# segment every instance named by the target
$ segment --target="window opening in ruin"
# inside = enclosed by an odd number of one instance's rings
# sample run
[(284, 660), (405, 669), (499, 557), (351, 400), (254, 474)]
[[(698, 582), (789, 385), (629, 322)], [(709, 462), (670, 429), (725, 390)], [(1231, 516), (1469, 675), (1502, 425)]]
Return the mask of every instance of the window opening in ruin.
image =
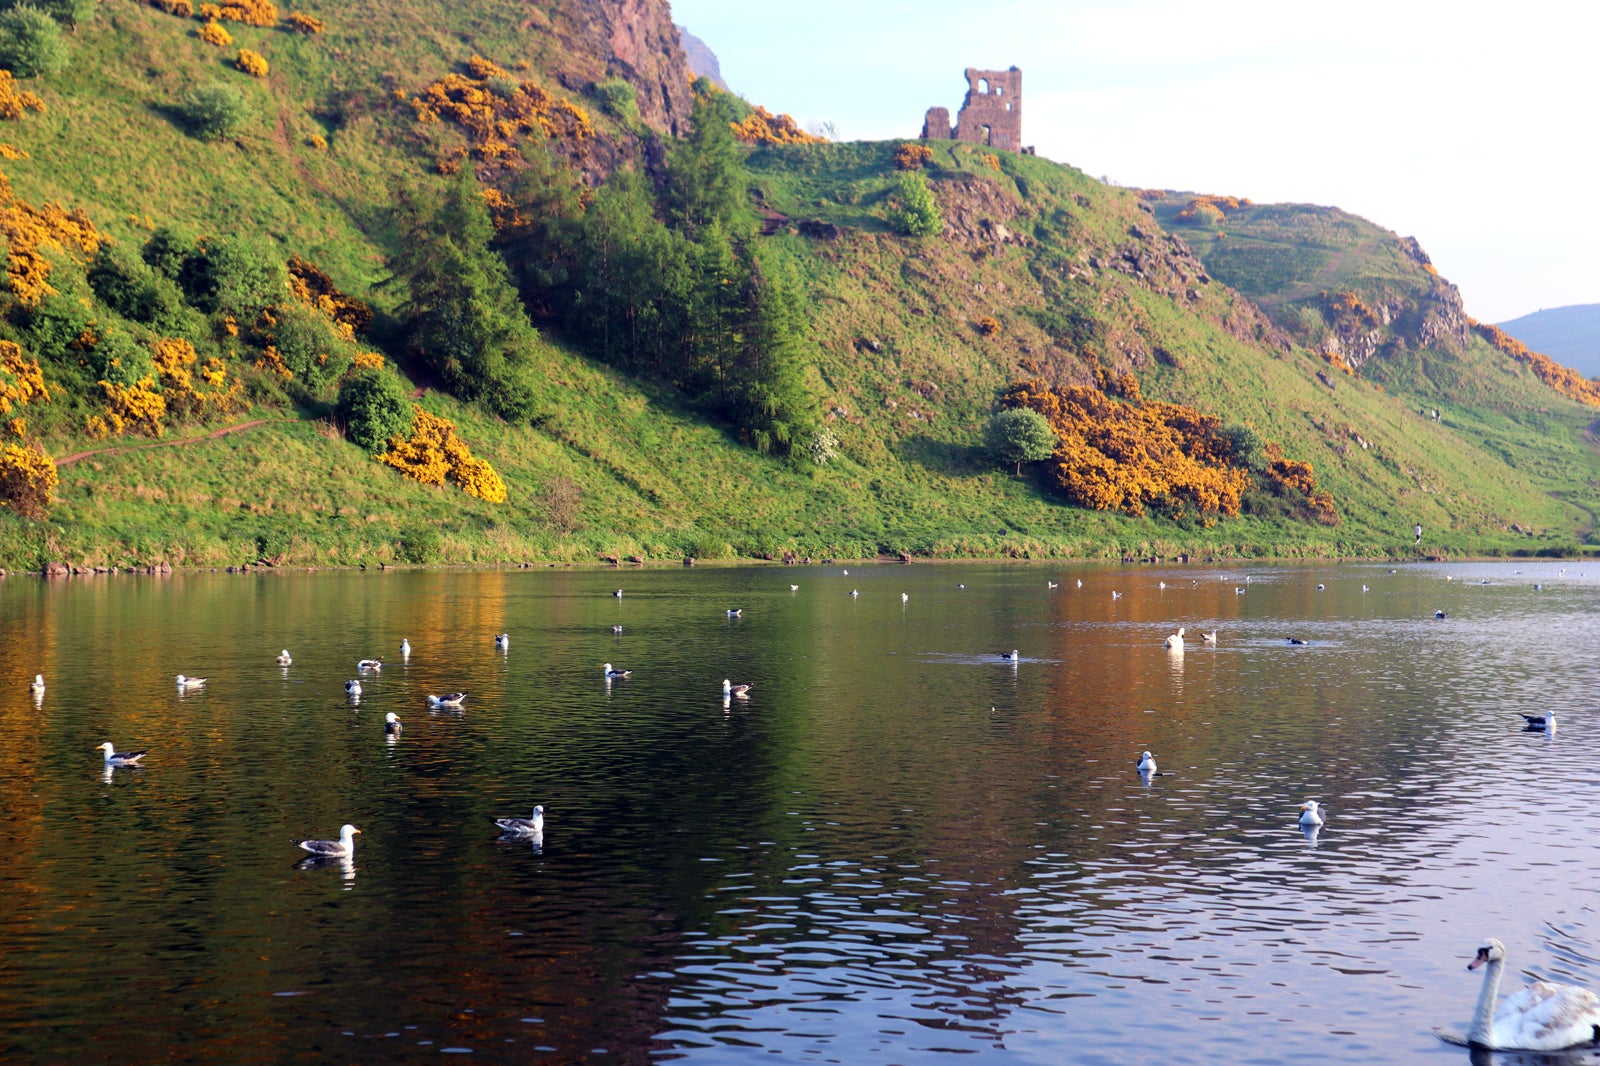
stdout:
[(989, 81), (986, 79), (979, 79), (978, 85), (980, 93), (988, 94), (990, 90), (989, 85)]
[(992, 131), (990, 126), (985, 125), (981, 127), (983, 136), (983, 144), (986, 146), (992, 146)]

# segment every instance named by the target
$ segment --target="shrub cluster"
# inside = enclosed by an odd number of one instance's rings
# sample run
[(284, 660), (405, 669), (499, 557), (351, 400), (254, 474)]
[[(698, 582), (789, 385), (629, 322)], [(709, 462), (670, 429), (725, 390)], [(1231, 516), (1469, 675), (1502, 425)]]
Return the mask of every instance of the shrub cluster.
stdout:
[(928, 145), (913, 143), (901, 143), (895, 150), (893, 156), (893, 163), (898, 170), (919, 170), (931, 163), (933, 156), (933, 150)]
[(447, 119), (462, 128), (471, 142), (473, 154), (482, 159), (494, 159), (513, 154), (512, 139), (539, 129), (545, 137), (586, 140), (595, 134), (587, 113), (568, 101), (555, 96), (530, 82), (518, 82), (501, 67), (477, 55), (467, 62), (467, 74), (451, 73), (431, 84), (409, 101), (419, 122), (428, 123)]
[(269, 27), (275, 24), (278, 18), (278, 8), (269, 0), (228, 0), (220, 5), (208, 3), (201, 4), (200, 11), (202, 17), (211, 20), (220, 20), (224, 19), (258, 27)]
[[(1222, 220), (1228, 212), (1252, 206), (1252, 202), (1249, 198), (1212, 194), (1204, 194), (1191, 199), (1176, 217), (1180, 221), (1192, 222), (1203, 220), (1214, 222)], [(1152, 190), (1143, 190), (1140, 195), (1145, 199), (1145, 193)], [(1158, 199), (1161, 194), (1160, 190), (1155, 190)]]
[(251, 113), (242, 93), (232, 86), (216, 83), (194, 86), (186, 91), (181, 98), (178, 111), (191, 133), (203, 140), (218, 140), (234, 135), (242, 126)]
[(789, 114), (774, 115), (759, 105), (754, 105), (743, 119), (729, 124), (734, 136), (744, 143), (759, 145), (798, 144), (825, 144), (827, 139), (802, 131)]
[(197, 37), (203, 42), (219, 48), (226, 48), (233, 44), (233, 37), (218, 21), (207, 21), (196, 32)]
[(306, 35), (315, 35), (324, 32), (325, 26), (323, 21), (305, 13), (296, 11), (289, 14), (284, 21), (287, 28), (292, 31)]
[(456, 434), (454, 424), (448, 420), (428, 413), (419, 406), (414, 406), (414, 420), (410, 437), (390, 439), (387, 452), (375, 457), (380, 461), (399, 470), (408, 477), (425, 484), (443, 485), (447, 480), (463, 489), (468, 494), (492, 503), (506, 502), (507, 490), (503, 481), (488, 462), (472, 456), (466, 444)]
[(235, 62), (238, 69), (256, 78), (266, 78), (270, 71), (269, 63), (257, 52), (247, 49), (240, 49), (237, 53)]
[(10, 341), (0, 340), (0, 416), (8, 414), (16, 407), (27, 405), (35, 399), (49, 401), (50, 397), (44, 382), (41, 368), (37, 360), (30, 360), (19, 345)]
[(1541, 381), (1559, 393), (1586, 405), (1600, 406), (1600, 382), (1586, 378), (1572, 369), (1554, 362), (1543, 354), (1532, 351), (1523, 343), (1494, 325), (1469, 319), (1470, 326), (1497, 350), (1528, 366)]
[(376, 453), (383, 451), (391, 439), (402, 439), (410, 434), (414, 418), (412, 407), (398, 378), (383, 368), (380, 356), (379, 367), (354, 366), (341, 382), (335, 411), (344, 427), (347, 439), (368, 451)]
[(7, 444), (0, 451), (0, 503), (10, 507), (20, 515), (34, 519), (42, 518), (53, 501), (53, 493), (60, 483), (55, 464), (37, 445)]
[(48, 282), (52, 266), (44, 251), (50, 249), (85, 258), (93, 256), (104, 239), (81, 210), (67, 211), (53, 201), (36, 208), (15, 196), (8, 178), (0, 172), (0, 236), (9, 252), (5, 268), (10, 289), (24, 307), (36, 307), (44, 297), (55, 292)]
[(0, 12), (0, 66), (20, 78), (30, 78), (58, 73), (67, 66), (68, 52), (62, 36), (60, 23), (43, 9), (29, 5), (18, 5)]
[(46, 110), (44, 102), (37, 94), (21, 89), (16, 85), (13, 75), (9, 70), (0, 70), (0, 120), (16, 120), (22, 118), (29, 109), (43, 114)]

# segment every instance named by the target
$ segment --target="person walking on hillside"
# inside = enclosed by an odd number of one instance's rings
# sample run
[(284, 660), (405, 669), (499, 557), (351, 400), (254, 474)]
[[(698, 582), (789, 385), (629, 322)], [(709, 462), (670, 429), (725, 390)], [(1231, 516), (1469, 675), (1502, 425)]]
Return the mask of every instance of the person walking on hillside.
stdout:
[(1414, 526), (1415, 542), (1416, 544), (1420, 544), (1422, 533), (1422, 525), (1418, 523)]

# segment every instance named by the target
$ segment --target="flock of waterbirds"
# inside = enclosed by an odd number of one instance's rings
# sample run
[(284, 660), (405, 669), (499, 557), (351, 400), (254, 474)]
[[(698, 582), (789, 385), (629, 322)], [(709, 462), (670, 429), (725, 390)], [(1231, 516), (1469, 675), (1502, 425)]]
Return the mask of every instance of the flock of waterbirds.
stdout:
[[(1439, 1032), (1446, 1041), (1493, 1049), (1546, 1051), (1600, 1045), (1600, 996), (1582, 987), (1535, 981), (1500, 1003), (1497, 999), (1506, 949), (1498, 940), (1488, 939), (1482, 943), (1468, 969), (1487, 968), (1477, 1007), (1465, 1033)], [(342, 824), (338, 839), (295, 839), (292, 843), (309, 854), (302, 864), (318, 865), (335, 860), (351, 871), (358, 827)], [(536, 803), (529, 818), (506, 816), (491, 819), (505, 839), (529, 840), (537, 851), (542, 845), (545, 806)], [(118, 752), (109, 740), (99, 745), (107, 777), (115, 768), (141, 767), (148, 750)], [(1309, 799), (1299, 807), (1298, 828), (1313, 841), (1326, 822), (1321, 802)], [(461, 709), (468, 697), (467, 691), (426, 696), (430, 708)], [(1554, 710), (1538, 715), (1522, 714), (1528, 731), (1552, 732), (1557, 724)], [(1152, 751), (1144, 750), (1135, 766), (1144, 782), (1163, 774)], [(722, 680), (723, 702), (747, 699), (754, 685)], [(1168, 652), (1180, 657), (1185, 649), (1186, 626), (1163, 638)], [(178, 674), (175, 681), (180, 694), (205, 687), (208, 678)], [(632, 671), (607, 662), (601, 667), (606, 684), (631, 678)], [(385, 714), (384, 733), (392, 740), (404, 729), (396, 713)], [(382, 659), (360, 659), (357, 664), (358, 675), (379, 673), (383, 667)], [(362, 691), (360, 676), (345, 681), (346, 693), (357, 703)], [(36, 702), (44, 699), (45, 677), (36, 675), (30, 686)], [(1018, 648), (995, 653), (999, 659), (1016, 665), (1023, 660)], [(497, 650), (509, 652), (510, 634), (500, 633), (493, 637)], [(275, 661), (285, 669), (294, 663), (289, 649), (283, 649)], [(1203, 644), (1216, 646), (1219, 636), (1216, 630), (1200, 633)], [(1285, 638), (1289, 645), (1306, 646), (1311, 640), (1293, 635)], [(412, 647), (407, 638), (400, 645), (402, 659), (410, 659)], [(726, 610), (728, 619), (742, 618), (743, 608), (735, 607)], [(1244, 595), (1251, 580), (1248, 574), (1234, 593)], [(1060, 588), (1058, 581), (1046, 580), (1047, 592)], [(609, 631), (620, 636), (624, 626), (615, 623)], [(1434, 619), (1447, 619), (1447, 611), (1435, 610)], [(1122, 597), (1121, 590), (1110, 590), (1113, 601)], [(901, 604), (909, 603), (909, 593), (900, 593)], [(618, 588), (611, 595), (622, 599), (625, 590)], [(852, 600), (860, 595), (858, 588), (849, 591)], [(790, 584), (790, 592), (799, 592), (800, 585)], [(1370, 591), (1369, 585), (1361, 584), (1362, 594)]]

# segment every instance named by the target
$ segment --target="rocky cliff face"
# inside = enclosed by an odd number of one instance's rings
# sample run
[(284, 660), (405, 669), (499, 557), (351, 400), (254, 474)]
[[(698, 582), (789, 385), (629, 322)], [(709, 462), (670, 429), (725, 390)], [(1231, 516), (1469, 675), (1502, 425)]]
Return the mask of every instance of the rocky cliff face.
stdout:
[(730, 91), (721, 74), (719, 61), (713, 50), (702, 40), (693, 34), (683, 25), (676, 26), (691, 72), (698, 77), (705, 77), (721, 90)]
[(1464, 345), (1468, 341), (1470, 325), (1457, 287), (1437, 274), (1429, 258), (1414, 237), (1400, 239), (1400, 251), (1426, 277), (1426, 289), (1407, 291), (1389, 289), (1366, 293), (1344, 292), (1323, 294), (1319, 306), (1329, 331), (1321, 343), (1321, 351), (1358, 371), (1369, 360), (1394, 347), (1416, 349)]
[(610, 77), (622, 77), (635, 87), (641, 120), (660, 133), (679, 137), (688, 132), (691, 106), (689, 67), (666, 0), (562, 0), (550, 14), (552, 29), (566, 38), (572, 51), (590, 58), (580, 69), (561, 72), (568, 88), (586, 92), (594, 82)]

